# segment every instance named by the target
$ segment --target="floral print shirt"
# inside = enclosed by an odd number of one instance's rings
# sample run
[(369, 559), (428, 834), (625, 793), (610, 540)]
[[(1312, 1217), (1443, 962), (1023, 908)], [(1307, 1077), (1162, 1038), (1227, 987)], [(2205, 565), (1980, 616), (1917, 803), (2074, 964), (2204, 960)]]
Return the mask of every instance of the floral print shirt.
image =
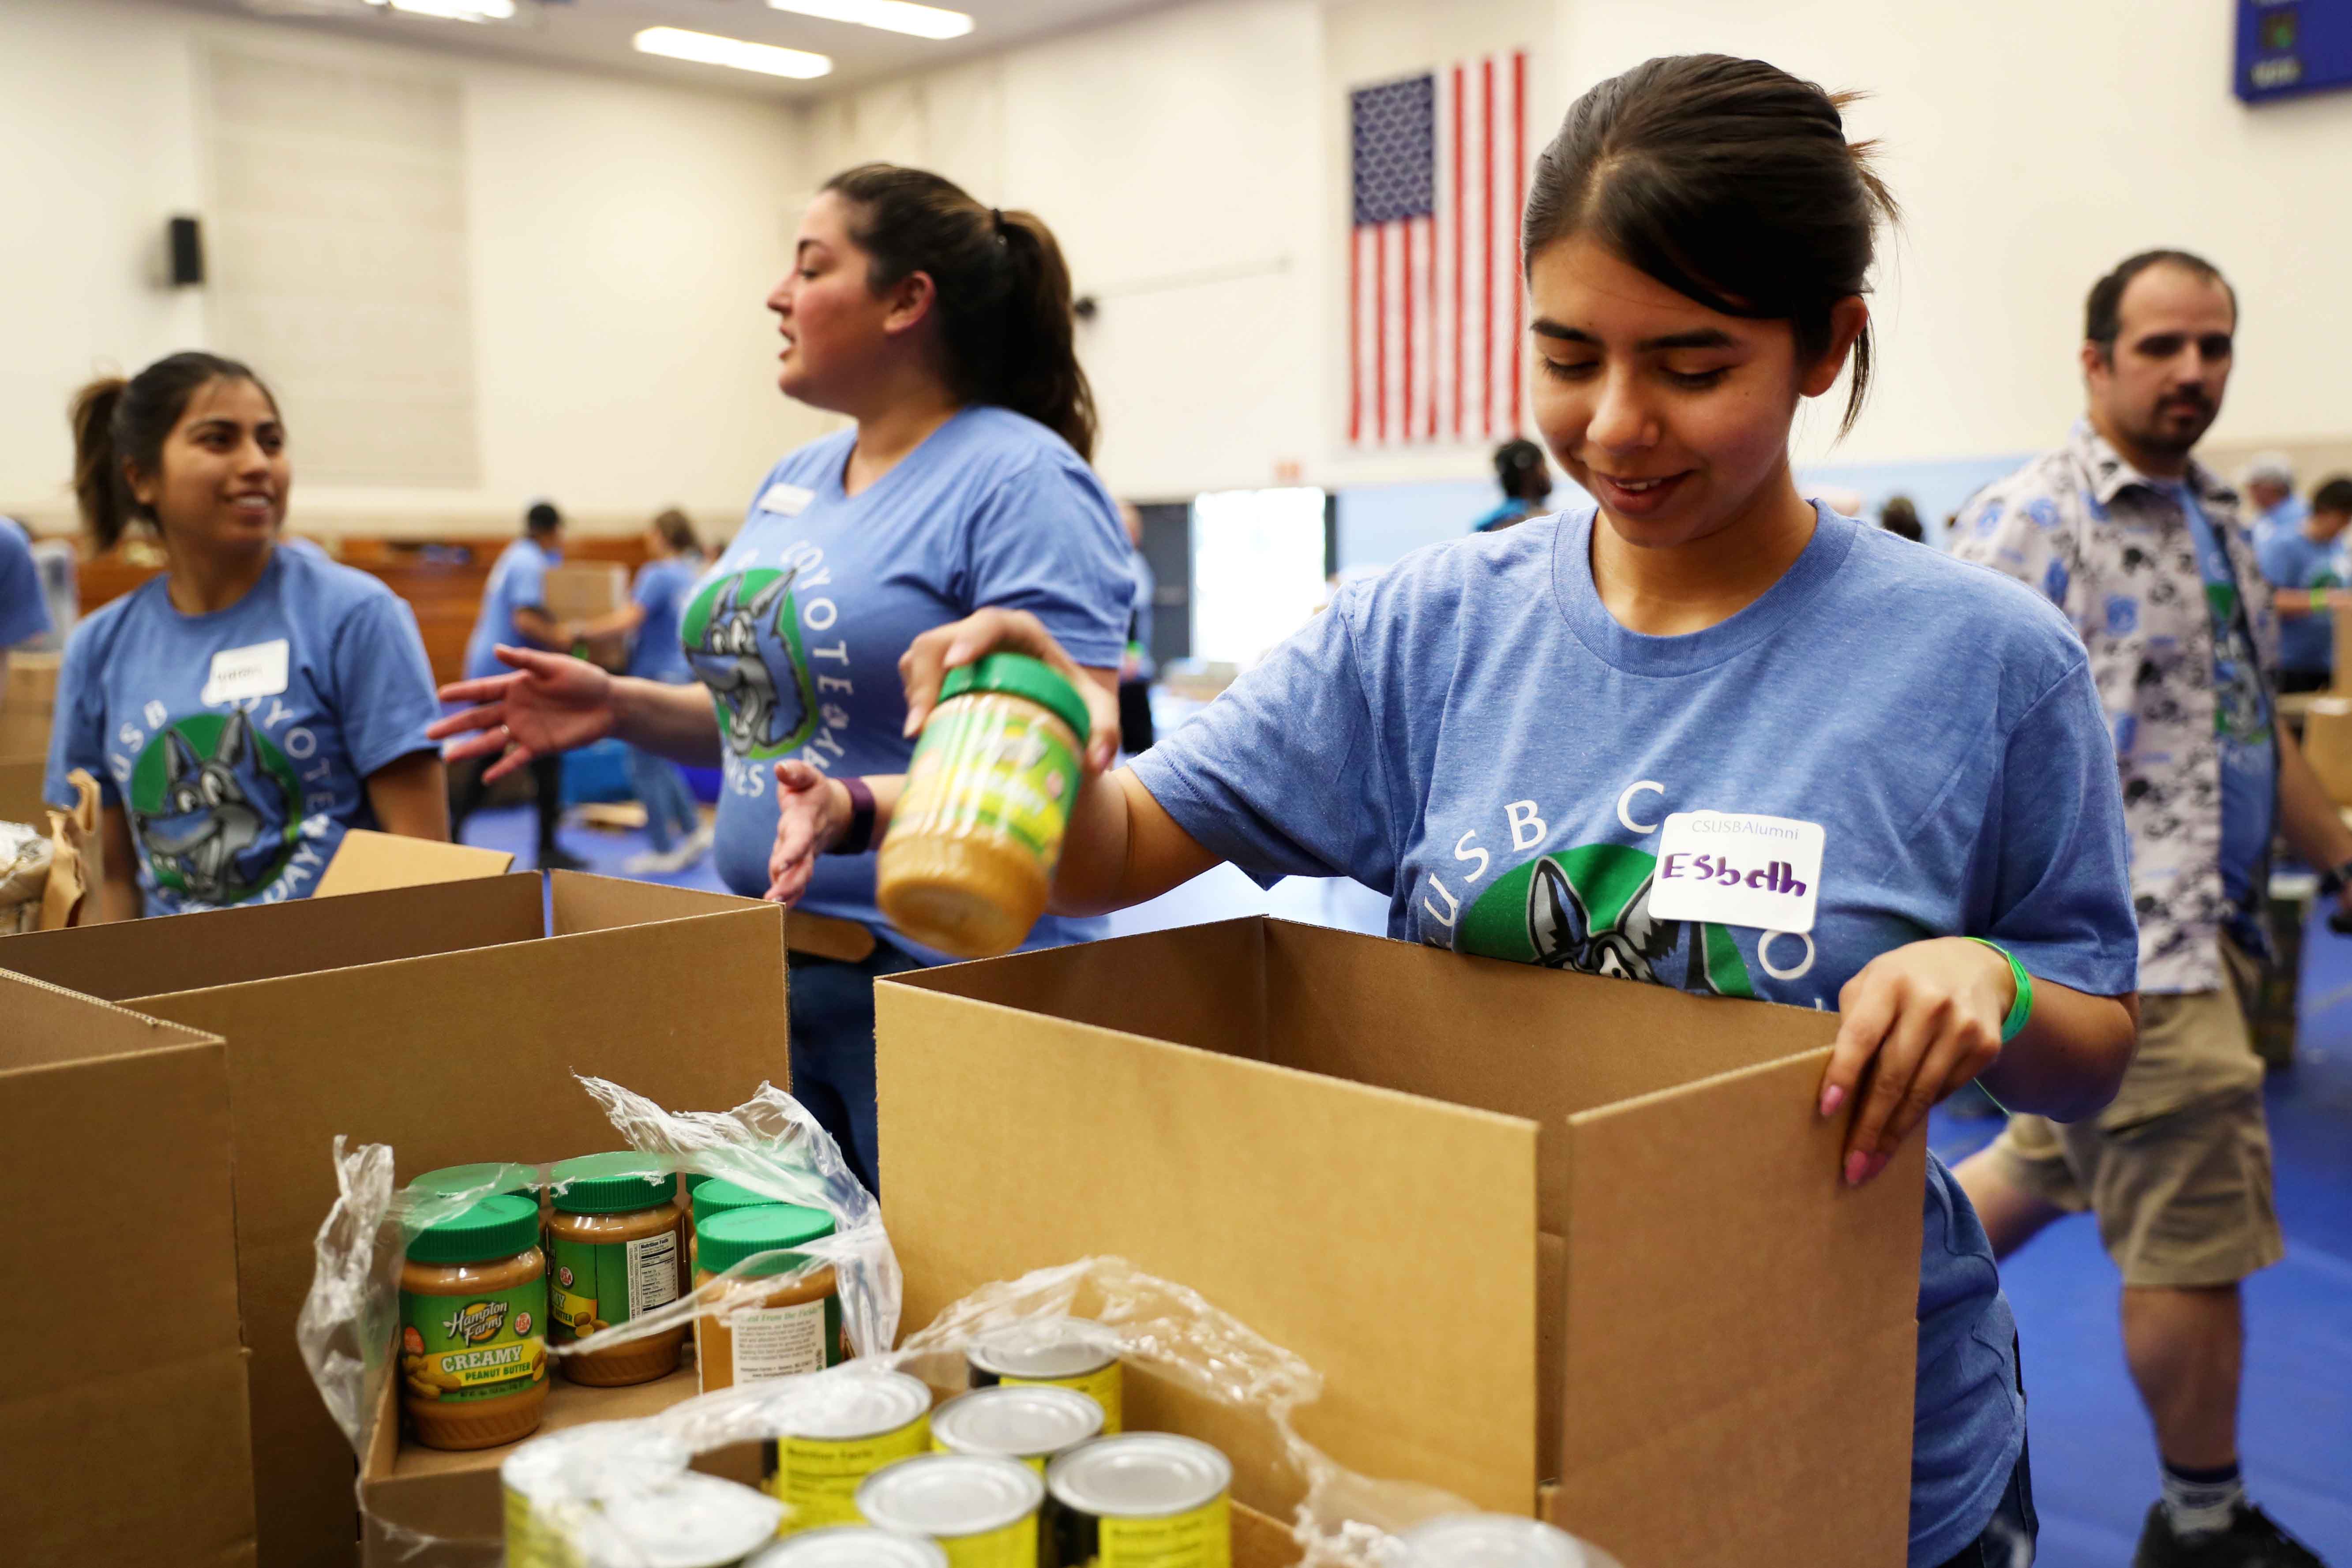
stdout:
[[(2259, 927), (2226, 897), (2222, 878), (2222, 745), (2216, 686), (2215, 630), (2189, 522), (2178, 500), (2132, 466), (2084, 420), (2076, 422), (2065, 445), (1981, 490), (1961, 510), (1952, 548), (1956, 555), (2008, 574), (2042, 591), (2068, 616), (2085, 646), (2116, 747), (2131, 845), (2133, 892), (2140, 923), (2139, 988), (2147, 994), (2208, 991), (2221, 987), (2221, 931), (2263, 951)], [(2279, 657), (2273, 600), (2234, 491), (2193, 461), (2184, 478), (2224, 545), (2235, 578), (2264, 700)]]

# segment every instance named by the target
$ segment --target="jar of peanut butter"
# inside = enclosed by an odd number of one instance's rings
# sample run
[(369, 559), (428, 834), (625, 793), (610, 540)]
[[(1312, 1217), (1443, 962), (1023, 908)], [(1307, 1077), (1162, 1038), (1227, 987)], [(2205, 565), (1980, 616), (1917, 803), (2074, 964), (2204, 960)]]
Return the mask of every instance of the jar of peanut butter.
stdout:
[[(677, 1237), (680, 1219), (673, 1175), (654, 1157), (631, 1151), (565, 1160), (551, 1168), (549, 1231), (553, 1279), (551, 1338), (561, 1346), (677, 1300)], [(681, 1325), (613, 1347), (559, 1358), (568, 1381), (589, 1385), (614, 1386), (652, 1381), (677, 1370), (687, 1330)]]
[(545, 1340), (549, 1300), (537, 1203), (525, 1196), (498, 1194), (449, 1219), (410, 1235), (399, 1285), (401, 1403), (416, 1442), (438, 1449), (476, 1449), (516, 1441), (538, 1427), (547, 1394)]
[(1091, 731), (1087, 706), (1078, 690), (1042, 661), (1020, 654), (996, 653), (947, 673), (939, 705), (924, 724), (877, 865), (877, 901), (884, 914), (910, 940), (963, 958), (994, 956), (1017, 947), (1045, 910), (1072, 806), (1082, 779), (1080, 758)]
[[(835, 1220), (823, 1211), (790, 1205), (771, 1204), (715, 1213), (698, 1224), (697, 1288), (709, 1302), (725, 1299), (732, 1304), (725, 1314), (702, 1317), (696, 1321), (698, 1363), (702, 1392), (825, 1369), (847, 1359), (835, 1269), (824, 1266), (762, 1291), (759, 1287), (765, 1278), (791, 1274), (812, 1260), (789, 1249), (835, 1234)], [(753, 1273), (729, 1283), (718, 1279), (730, 1268), (754, 1258)]]

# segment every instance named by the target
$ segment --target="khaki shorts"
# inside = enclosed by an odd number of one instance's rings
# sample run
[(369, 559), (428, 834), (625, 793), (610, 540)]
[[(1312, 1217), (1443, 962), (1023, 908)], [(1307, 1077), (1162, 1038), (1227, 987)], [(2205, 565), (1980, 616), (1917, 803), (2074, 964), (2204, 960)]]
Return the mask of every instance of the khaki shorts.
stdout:
[(2064, 1125), (2034, 1115), (2015, 1115), (1988, 1152), (2008, 1183), (2064, 1210), (2095, 1212), (2103, 1242), (2129, 1287), (2194, 1288), (2231, 1285), (2282, 1258), (2284, 1249), (2273, 1204), (2271, 1152), (2261, 1091), (2262, 1074), (2239, 997), (2252, 994), (2251, 961), (2225, 944), (2225, 985), (2220, 992), (2142, 996), (2140, 1050), (2116, 1101), (2095, 1118)]

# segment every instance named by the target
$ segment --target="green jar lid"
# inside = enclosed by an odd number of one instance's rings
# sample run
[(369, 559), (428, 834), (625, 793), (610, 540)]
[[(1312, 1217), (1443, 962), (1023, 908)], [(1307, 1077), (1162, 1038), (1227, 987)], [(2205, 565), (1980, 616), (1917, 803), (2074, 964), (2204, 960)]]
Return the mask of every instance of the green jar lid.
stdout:
[(701, 1186), (718, 1178), (705, 1173), (681, 1173), (689, 1196), (698, 1191)]
[(467, 1263), (511, 1257), (536, 1247), (540, 1239), (540, 1213), (538, 1204), (528, 1195), (500, 1194), (488, 1197), (455, 1216), (409, 1236), (406, 1254), (412, 1261), (436, 1263)]
[(460, 1194), (488, 1187), (493, 1194), (530, 1194), (541, 1185), (535, 1167), (511, 1163), (488, 1162), (441, 1168), (416, 1175), (407, 1185), (413, 1190), (441, 1194)]
[(709, 1216), (736, 1209), (772, 1205), (778, 1201), (723, 1178), (713, 1177), (707, 1180), (693, 1194), (693, 1214), (697, 1225)]
[[(823, 1211), (796, 1205), (770, 1203), (712, 1214), (697, 1224), (698, 1268), (715, 1275), (757, 1254), (804, 1244), (835, 1233), (834, 1217)], [(759, 1276), (786, 1273), (808, 1261), (799, 1255), (787, 1253), (763, 1263), (754, 1273)]]
[(658, 1206), (675, 1197), (675, 1174), (663, 1167), (660, 1158), (633, 1150), (577, 1157), (559, 1163), (551, 1168), (551, 1202), (558, 1212), (579, 1214), (602, 1214), (640, 1211)]
[(1026, 655), (1000, 651), (948, 672), (941, 686), (940, 701), (974, 691), (1008, 693), (1036, 702), (1062, 720), (1075, 733), (1081, 749), (1089, 742), (1090, 721), (1086, 702), (1076, 689), (1045, 663)]

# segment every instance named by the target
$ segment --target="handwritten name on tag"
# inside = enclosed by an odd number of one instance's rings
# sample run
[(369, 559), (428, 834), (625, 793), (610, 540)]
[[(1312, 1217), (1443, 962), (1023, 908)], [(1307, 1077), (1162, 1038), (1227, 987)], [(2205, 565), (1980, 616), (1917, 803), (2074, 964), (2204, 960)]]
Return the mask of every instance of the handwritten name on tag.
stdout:
[(1780, 817), (1712, 812), (1669, 814), (1661, 828), (1651, 910), (1657, 917), (1809, 935), (1814, 923), (1826, 833), (1819, 824)]
[(281, 638), (249, 647), (217, 651), (213, 658), (208, 679), (200, 695), (205, 705), (215, 706), (283, 693), (289, 683), (289, 640)]

